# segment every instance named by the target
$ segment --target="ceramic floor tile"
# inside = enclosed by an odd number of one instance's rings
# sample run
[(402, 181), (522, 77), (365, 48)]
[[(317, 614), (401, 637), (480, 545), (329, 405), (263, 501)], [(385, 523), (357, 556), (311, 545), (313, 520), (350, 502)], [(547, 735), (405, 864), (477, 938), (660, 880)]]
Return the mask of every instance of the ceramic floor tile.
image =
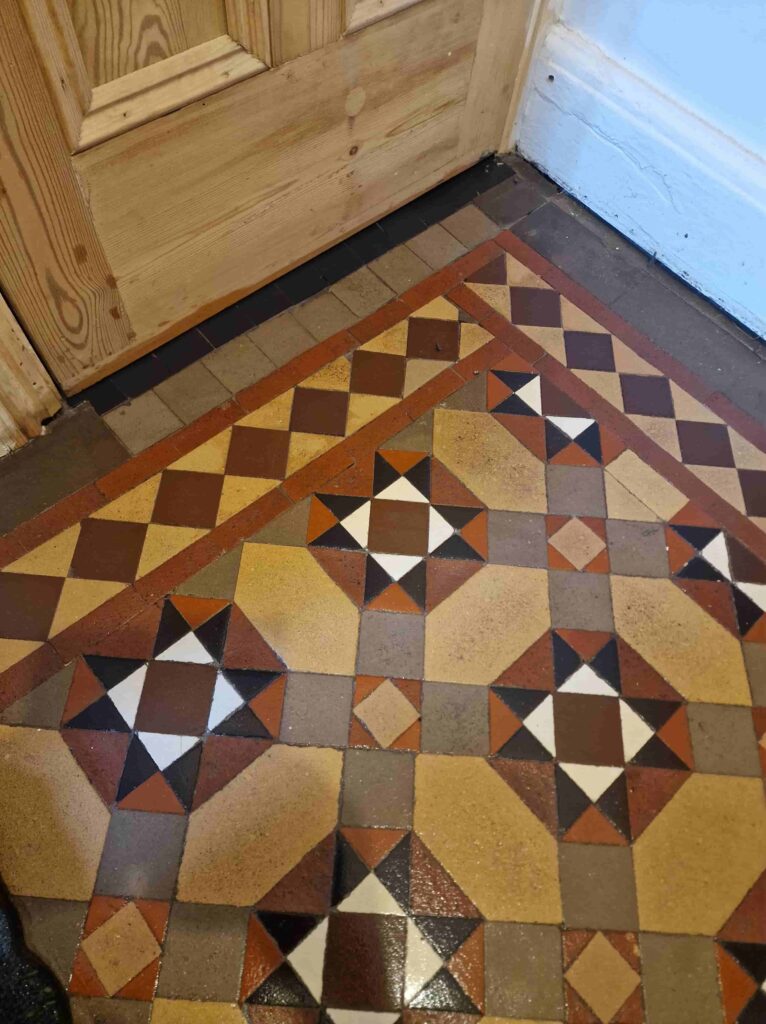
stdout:
[(469, 687), (453, 684), (425, 682), (423, 688), (423, 705), (422, 748), (424, 752), (463, 755), (486, 755), (488, 751), (488, 710), (487, 693), (483, 688)]
[(602, 471), (598, 468), (571, 466), (549, 465), (546, 470), (549, 512), (557, 514), (584, 516), (606, 516), (606, 511)]
[(497, 510), (490, 510), (488, 534), (489, 542), (489, 561), (504, 564), (543, 568), (547, 566), (545, 519), (541, 516), (528, 513), (505, 512)]
[(313, 336), (318, 342), (350, 326), (356, 321), (358, 314), (350, 309), (334, 294), (327, 292), (316, 296), (294, 309), (294, 316)]
[(408, 248), (435, 270), (440, 269), (455, 260), (466, 252), (465, 246), (460, 243), (455, 237), (441, 226), (437, 224), (432, 226), (408, 241)]
[(612, 610), (609, 589), (609, 581), (607, 576), (557, 571), (553, 571), (548, 574), (549, 578), (551, 619), (554, 626), (586, 630), (609, 631), (613, 628)]
[(203, 906), (187, 903), (176, 903), (171, 912), (157, 990), (158, 997), (195, 999), (223, 1002), (235, 1000), (238, 996), (241, 967), (244, 954), (247, 914), (246, 909), (235, 907)]
[(497, 233), (497, 226), (483, 212), (473, 205), (468, 205), (442, 221), (442, 226), (451, 234), (466, 246), (472, 247), (478, 245), (492, 237)]
[(750, 643), (743, 643), (743, 650), (744, 658), (752, 694), (753, 704), (757, 706), (766, 706), (766, 647), (760, 644)]
[(74, 958), (87, 910), (87, 903), (18, 896), (13, 900), (22, 924), (25, 943), (54, 973), (62, 986), (68, 985)]
[[(350, 742), (355, 746), (403, 749), (420, 749), (420, 724), (421, 686), (415, 681), (400, 681), (396, 683), (391, 680), (378, 677), (358, 676), (355, 686), (353, 719), (351, 726)], [(358, 729), (358, 723), (364, 727), (364, 732)]]
[(750, 709), (746, 708), (712, 704), (689, 704), (689, 724), (696, 771), (726, 775), (758, 776), (761, 772), (756, 736)]
[(585, 929), (635, 930), (638, 924), (631, 852), (627, 847), (587, 845), (572, 843), (561, 843), (559, 850), (563, 910), (565, 927)]
[(606, 526), (611, 570), (614, 574), (659, 577), (665, 577), (669, 574), (668, 559), (663, 530), (660, 525), (653, 524), (608, 520)]
[(70, 1006), (72, 1013), (73, 1024), (150, 1024), (151, 1004), (132, 1000), (120, 999), (73, 997), (70, 1001)]
[(371, 827), (409, 827), (412, 822), (414, 761), (411, 754), (396, 751), (348, 750), (345, 757), (344, 782), (341, 818), (344, 825)]
[(233, 598), (241, 559), (242, 547), (238, 546), (220, 557), (213, 562), (196, 573), (176, 588), (178, 594), (229, 600)]
[(419, 678), (423, 676), (424, 624), (422, 617), (381, 611), (366, 611), (362, 614), (359, 641), (358, 671), (366, 675), (385, 675), (403, 678)]
[(720, 1024), (723, 1018), (719, 994), (714, 945), (710, 939), (693, 936), (670, 936), (654, 934), (643, 934), (640, 939), (643, 973), (643, 978), (648, 1024)]
[(184, 426), (181, 420), (152, 390), (125, 404), (105, 414), (104, 419), (112, 430), (133, 455), (137, 454), (162, 439)]
[(352, 696), (353, 680), (347, 677), (291, 673), (288, 678), (280, 736), (283, 742), (302, 745), (343, 747), (347, 743)]
[(201, 363), (195, 363), (155, 386), (155, 392), (165, 405), (184, 423), (190, 423), (211, 409), (225, 402), (230, 396), (228, 391), (219, 380)]
[(7, 725), (23, 725), (41, 728), (57, 728), (61, 720), (69, 689), (74, 668), (74, 662), (55, 674), (47, 681), (13, 703), (0, 713), (0, 723)]
[[(130, 901), (117, 908), (106, 920), (99, 924), (82, 939), (80, 947), (105, 994), (112, 997), (135, 979), (159, 957), (161, 949), (153, 930), (146, 918), (135, 902)], [(75, 982), (74, 977), (71, 984), (74, 989)]]
[(362, 267), (332, 286), (331, 291), (338, 298), (359, 317), (367, 316), (384, 304), (394, 298), (394, 293), (374, 274), (366, 267)]
[(151, 1024), (242, 1024), (243, 1018), (240, 1008), (234, 1003), (225, 1003), (208, 1001), (204, 1002), (196, 1002), (189, 1000), (165, 999), (157, 998), (154, 1003)]
[(560, 935), (558, 929), (545, 925), (492, 922), (486, 926), (486, 1001), (488, 1013), (503, 1018), (531, 1017), (561, 1019), (564, 1009)]
[(662, 519), (671, 519), (686, 503), (686, 497), (676, 488), (631, 451), (625, 451), (610, 464), (606, 472), (620, 483), (629, 492)]
[[(569, 996), (570, 990), (593, 1011), (597, 1020), (605, 1024), (617, 1019), (618, 1011), (625, 1010), (640, 985), (640, 977), (634, 967), (616, 947), (614, 941), (610, 942), (602, 932), (596, 932), (567, 968), (565, 975)], [(573, 999), (569, 998), (571, 1020)]]
[(186, 821), (179, 815), (116, 810), (112, 814), (94, 889), (98, 894), (154, 899), (169, 899), (173, 897), (186, 829)]

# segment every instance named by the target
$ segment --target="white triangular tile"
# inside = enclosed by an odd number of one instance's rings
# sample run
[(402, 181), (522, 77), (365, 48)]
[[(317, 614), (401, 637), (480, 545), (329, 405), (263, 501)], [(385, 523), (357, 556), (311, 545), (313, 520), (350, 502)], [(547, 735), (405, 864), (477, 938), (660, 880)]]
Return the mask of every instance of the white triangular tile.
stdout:
[(573, 440), (582, 433), (595, 422), (593, 419), (580, 417), (552, 416), (547, 416), (546, 418)]
[(515, 395), (523, 401), (539, 415), (542, 415), (541, 381), (539, 377), (535, 377), (534, 379), (525, 384), (515, 392)]
[(553, 757), (556, 752), (554, 721), (554, 705), (553, 696), (549, 694), (524, 720), (524, 725)]
[(616, 697), (616, 691), (607, 683), (598, 676), (589, 665), (582, 665), (576, 672), (571, 675), (559, 689), (559, 692), (568, 693), (576, 693), (588, 695), (600, 695)]
[(618, 766), (585, 765), (560, 762), (560, 766), (582, 791), (595, 803), (624, 770)]
[(443, 961), (420, 931), (412, 920), (407, 920), (407, 927), (405, 971), (404, 1000), (406, 1006), (414, 998), (443, 966)]
[(178, 759), (200, 741), (198, 737), (138, 731), (137, 735), (160, 770), (164, 770)]
[(432, 505), (429, 510), (428, 545), (428, 551), (432, 552), (453, 535), (454, 529), (450, 523)]
[(188, 632), (155, 658), (159, 661), (171, 661), (184, 663), (205, 664), (212, 664), (214, 660), (193, 632)]
[(148, 665), (142, 665), (118, 684), (108, 691), (108, 695), (128, 726), (133, 729), (144, 685)]
[(219, 672), (216, 681), (207, 725), (207, 729), (213, 729), (245, 702), (231, 683)]
[(626, 762), (631, 760), (638, 753), (654, 734), (654, 730), (627, 704), (621, 699), (619, 703), (623, 749)]
[(416, 566), (422, 560), (421, 556), (401, 555), (370, 552), (370, 556), (376, 561), (393, 580), (398, 581), (408, 572)]
[(403, 912), (401, 908), (381, 882), (374, 874), (369, 874), (337, 908), (339, 912), (403, 916)]
[(321, 1001), (323, 978), (323, 970), (328, 927), (328, 919), (326, 918), (288, 955), (288, 960), (317, 1002)]
[(764, 584), (737, 582), (736, 587), (748, 596), (762, 611), (766, 611), (766, 585)]
[(353, 538), (361, 547), (366, 547), (368, 541), (371, 504), (369, 500), (341, 521), (341, 525)]
[(428, 499), (408, 480), (404, 477), (400, 477), (392, 483), (376, 496), (376, 500), (389, 500), (428, 503)]
[(732, 577), (728, 552), (725, 539), (724, 533), (720, 532), (700, 551), (701, 555), (730, 582)]

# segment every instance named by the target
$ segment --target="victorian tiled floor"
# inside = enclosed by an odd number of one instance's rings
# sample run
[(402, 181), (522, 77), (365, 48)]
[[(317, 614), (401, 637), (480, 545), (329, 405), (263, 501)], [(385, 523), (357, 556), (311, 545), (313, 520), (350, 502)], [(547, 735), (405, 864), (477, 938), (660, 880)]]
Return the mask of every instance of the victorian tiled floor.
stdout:
[(51, 966), (70, 996), (74, 1021), (113, 1024), (529, 1024), (755, 1024), (766, 1019), (766, 460), (763, 431), (506, 231), (354, 326), (337, 334), (101, 480), (86, 503), (76, 497), (0, 542), (0, 821), (0, 873), (20, 912), (27, 943)]

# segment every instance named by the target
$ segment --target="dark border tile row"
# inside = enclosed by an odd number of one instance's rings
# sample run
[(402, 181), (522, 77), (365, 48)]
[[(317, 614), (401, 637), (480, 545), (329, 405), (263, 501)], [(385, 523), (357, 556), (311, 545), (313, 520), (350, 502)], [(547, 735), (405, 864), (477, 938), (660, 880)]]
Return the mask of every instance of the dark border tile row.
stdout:
[(197, 326), (70, 398), (68, 403), (73, 406), (89, 401), (97, 413), (104, 414), (129, 399), (136, 398), (229, 341), (336, 283), (344, 277), (435, 224), (514, 175), (513, 167), (495, 157), (489, 157), (296, 268), (204, 321)]

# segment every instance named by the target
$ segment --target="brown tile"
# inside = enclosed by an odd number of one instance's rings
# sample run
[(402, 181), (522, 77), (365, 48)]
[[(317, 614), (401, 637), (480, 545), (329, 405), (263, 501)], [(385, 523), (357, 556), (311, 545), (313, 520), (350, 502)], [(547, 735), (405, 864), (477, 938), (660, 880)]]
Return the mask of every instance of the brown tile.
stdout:
[(455, 320), (444, 320), (413, 316), (409, 320), (407, 338), (407, 357), (411, 359), (430, 359), (442, 361), (455, 361), (459, 358), (460, 324)]
[(265, 428), (245, 427), (233, 426), (226, 467), (227, 474), (250, 477), (261, 477), (269, 479), (281, 479), (285, 476), (290, 439), (288, 431)]
[(208, 1001), (235, 1001), (239, 994), (239, 984), (245, 945), (248, 911), (246, 907), (199, 905), (188, 903), (176, 903), (171, 911), (156, 995), (168, 998), (198, 999)]
[(152, 1011), (152, 1005), (147, 1002), (123, 999), (109, 999), (105, 997), (72, 997), (70, 1001), (73, 1024), (150, 1024), (150, 1018)]
[(145, 524), (94, 519), (85, 519), (82, 524), (70, 569), (70, 575), (78, 578), (121, 581), (128, 583), (134, 581), (147, 529)]
[[(402, 1005), (407, 927), (405, 918), (357, 913), (331, 914), (327, 938), (323, 984), (323, 1001), (332, 1007), (358, 1009), (362, 1007), (374, 1011), (398, 1010)], [(356, 965), (354, 970), (348, 970), (351, 963)]]
[(204, 413), (225, 402), (231, 396), (222, 383), (199, 361), (193, 364), (154, 387), (155, 392), (168, 408), (185, 423), (191, 423)]
[(352, 356), (351, 384), (350, 388), (351, 392), (398, 397), (402, 394), (407, 363), (402, 356), (358, 350)]
[(223, 477), (217, 474), (203, 473), (191, 471), (168, 470), (163, 473), (156, 499), (152, 518), (154, 523), (175, 526), (211, 528), (216, 525), (216, 519), (223, 482)]
[(689, 727), (694, 757), (694, 764), (697, 771), (726, 775), (758, 776), (761, 771), (757, 742), (750, 708), (713, 704), (691, 703), (688, 707)]
[(20, 896), (14, 896), (14, 904), (21, 922), (25, 943), (54, 973), (60, 984), (68, 985), (73, 962), (87, 910), (87, 903), (81, 902)]
[(299, 387), (295, 389), (290, 424), (290, 429), (294, 431), (335, 436), (344, 436), (346, 431), (346, 420), (349, 398), (347, 392), (335, 391), (325, 391)]
[(668, 557), (662, 524), (616, 520), (607, 520), (606, 527), (611, 571), (620, 575), (632, 575), (656, 577), (665, 577), (669, 575)]
[(555, 702), (555, 723), (556, 753), (561, 761), (590, 765), (622, 765), (624, 761), (620, 722), (620, 712), (618, 702), (611, 697), (573, 693), (558, 693)]
[(669, 382), (665, 377), (655, 376), (644, 376), (629, 374), (620, 374), (624, 412), (632, 414), (673, 418), (674, 414), (673, 401)]
[(486, 1013), (494, 1017), (543, 1019), (547, 1020), (562, 1019), (564, 1012), (560, 929), (551, 925), (524, 924), (489, 922), (485, 925), (486, 987)]
[(351, 708), (353, 682), (350, 677), (338, 676), (326, 676), (302, 673), (290, 673), (285, 694), (280, 737), (283, 742), (302, 745), (345, 747), (348, 737), (348, 731)]
[(253, 342), (246, 334), (228, 342), (204, 357), (202, 361), (205, 366), (221, 383), (230, 393), (235, 394), (242, 389), (264, 378), (274, 371), (275, 367), (271, 361)]
[(60, 578), (7, 573), (0, 573), (0, 637), (24, 640), (46, 640), (48, 635), (64, 581)]
[(276, 366), (280, 367), (289, 361), (307, 351), (316, 345), (316, 340), (295, 318), (288, 310), (249, 332), (249, 336), (256, 345)]
[(330, 291), (340, 299), (358, 317), (363, 317), (369, 315), (385, 303), (394, 298), (393, 292), (374, 274), (370, 271), (368, 267), (364, 266), (333, 285)]
[(754, 706), (766, 706), (766, 646), (754, 643), (743, 643), (743, 653), (753, 699)]
[(422, 750), (426, 752), (464, 755), (485, 756), (488, 752), (489, 717), (486, 687), (424, 682), (423, 688), (422, 723)]
[(407, 247), (432, 268), (436, 270), (443, 268), (466, 252), (466, 247), (462, 244), (440, 224), (434, 224), (423, 232), (417, 235), (407, 243)]
[(538, 288), (515, 287), (510, 289), (512, 321), (514, 324), (526, 326), (557, 327), (561, 326), (560, 298), (555, 291)]
[(498, 231), (497, 225), (475, 206), (471, 204), (462, 208), (442, 221), (442, 226), (465, 246), (472, 248), (489, 239), (494, 237)]
[(615, 371), (615, 366), (611, 335), (590, 332), (564, 331), (564, 339), (566, 358), (566, 365), (571, 369), (578, 369), (604, 371)]
[(601, 631), (612, 631), (613, 625), (609, 580), (606, 575), (568, 572), (564, 571), (550, 571), (549, 576), (549, 590), (552, 626), (557, 627)]
[(154, 661), (149, 664), (135, 722), (136, 729), (152, 732), (186, 735), (202, 735), (206, 728), (216, 676), (216, 668), (211, 665), (187, 664), (168, 661)]
[(161, 900), (173, 898), (186, 829), (186, 819), (181, 815), (124, 810), (113, 810), (94, 890), (99, 894)]
[(629, 847), (589, 845), (562, 842), (559, 847), (560, 877), (565, 927), (569, 928), (602, 929), (624, 931), (638, 928), (638, 922), (631, 853)]
[(308, 330), (317, 341), (321, 341), (342, 330), (354, 323), (360, 314), (356, 314), (343, 303), (337, 296), (328, 291), (315, 296), (302, 304), (294, 307), (292, 312), (298, 322)]
[(374, 499), (371, 504), (368, 542), (367, 546), (371, 551), (407, 555), (425, 555), (428, 550), (429, 506), (423, 502), (391, 501)]
[(603, 473), (600, 468), (559, 465), (547, 465), (546, 476), (549, 512), (556, 514), (603, 517), (607, 514), (604, 492)]
[(400, 245), (374, 260), (369, 264), (369, 268), (396, 294), (400, 294), (413, 286), (428, 276), (431, 272), (431, 268), (404, 245)]
[(739, 478), (744, 500), (746, 513), (750, 515), (762, 517), (766, 516), (766, 472), (755, 470), (739, 470)]
[(676, 425), (682, 458), (685, 464), (725, 467), (731, 467), (735, 465), (728, 429), (722, 424), (694, 422), (679, 420)]
[(643, 934), (640, 938), (644, 992), (646, 1004), (647, 1024), (720, 1024), (723, 1017), (719, 994), (714, 943), (710, 938), (675, 935)]
[(414, 794), (414, 760), (412, 754), (396, 751), (351, 749), (346, 752), (341, 817), (342, 823), (349, 826), (370, 827), (410, 827), (412, 820), (412, 809)]
[(400, 678), (422, 678), (424, 649), (424, 623), (422, 617), (388, 612), (367, 611), (362, 614), (357, 669), (360, 673), (368, 675), (384, 675)]

